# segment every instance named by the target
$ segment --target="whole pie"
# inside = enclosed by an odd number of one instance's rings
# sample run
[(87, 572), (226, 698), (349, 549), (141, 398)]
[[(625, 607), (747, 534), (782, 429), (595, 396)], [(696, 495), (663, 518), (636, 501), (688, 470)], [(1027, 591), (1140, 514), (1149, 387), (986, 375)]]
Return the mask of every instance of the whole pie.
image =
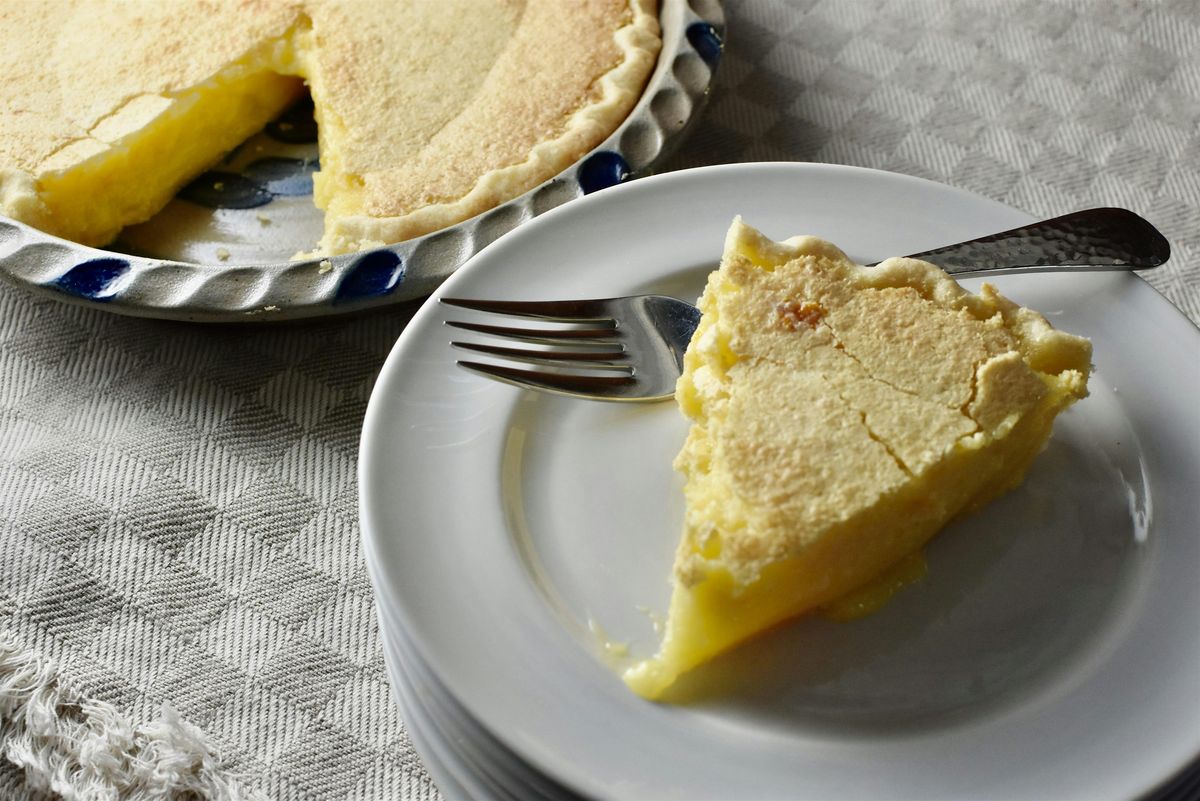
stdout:
[(1018, 484), (1051, 433), (1054, 416), (1087, 393), (1091, 351), (1088, 340), (1053, 329), (1042, 315), (1003, 298), (989, 285), (972, 295), (931, 263), (897, 257), (870, 269), (856, 265), (830, 243), (808, 236), (777, 243), (737, 220), (728, 234), (723, 260), (700, 298), (701, 320), (689, 346), (675, 396), (692, 425), (675, 465), (686, 477), (684, 532), (676, 554), (669, 614), (658, 654), (629, 668), (624, 679), (639, 694), (656, 699), (684, 672), (790, 617), (833, 604), (910, 571), (911, 558), (949, 519), (982, 506)]
[(327, 220), (318, 250), (330, 254), (355, 251), (417, 236), (462, 221), (539, 184), (569, 166), (613, 131), (633, 107), (656, 60), (659, 28), (653, 0), (125, 0), (40, 0), (0, 4), (0, 212), (55, 235), (90, 245), (107, 244), (124, 226), (149, 219), (185, 184), (281, 112), (306, 89), (312, 92), (319, 132), (320, 168), (314, 179), (314, 198)]

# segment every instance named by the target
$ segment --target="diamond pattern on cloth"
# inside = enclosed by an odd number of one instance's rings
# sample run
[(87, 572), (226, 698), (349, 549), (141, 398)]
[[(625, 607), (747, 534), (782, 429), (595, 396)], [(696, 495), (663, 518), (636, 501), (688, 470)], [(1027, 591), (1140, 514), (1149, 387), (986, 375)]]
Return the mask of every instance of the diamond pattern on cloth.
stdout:
[[(290, 799), (433, 799), (439, 795), (414, 752), (391, 699), (359, 537), (354, 501), (357, 434), (376, 372), (414, 307), (391, 310), (362, 318), (279, 328), (200, 327), (115, 317), (6, 289), (0, 292), (0, 365), (8, 365), (0, 410), (0, 527), (0, 628), (22, 647), (56, 661), (82, 696), (115, 706), (131, 721), (154, 721), (165, 704), (205, 733), (231, 774), (244, 778), (251, 797)], [(43, 797), (6, 763), (0, 775), (3, 798)]]
[[(0, 286), (0, 628), (19, 646), (53, 660), (81, 695), (111, 705), (136, 726), (155, 720), (165, 704), (203, 732), (254, 797), (277, 799), (438, 799), (392, 702), (359, 538), (354, 471), (361, 420), (375, 375), (414, 307), (298, 325), (219, 327), (120, 318)], [(1173, 260), (1146, 278), (1195, 322), (1200, 319), (1200, 12), (1193, 0), (1026, 0), (751, 0), (727, 3), (727, 44), (708, 108), (666, 170), (722, 162), (781, 160), (831, 162), (893, 170), (961, 187), (1045, 217), (1100, 204), (1131, 207), (1160, 227), (1173, 244)], [(48, 798), (0, 758), (0, 798)]]

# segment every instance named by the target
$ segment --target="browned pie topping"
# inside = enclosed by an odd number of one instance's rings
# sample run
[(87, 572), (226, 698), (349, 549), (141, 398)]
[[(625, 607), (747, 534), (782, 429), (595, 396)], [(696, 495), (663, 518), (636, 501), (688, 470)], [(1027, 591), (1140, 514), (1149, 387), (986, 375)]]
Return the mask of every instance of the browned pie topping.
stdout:
[(776, 311), (783, 325), (790, 331), (795, 331), (802, 325), (810, 329), (815, 329), (822, 319), (826, 311), (819, 303), (790, 299), (776, 305)]

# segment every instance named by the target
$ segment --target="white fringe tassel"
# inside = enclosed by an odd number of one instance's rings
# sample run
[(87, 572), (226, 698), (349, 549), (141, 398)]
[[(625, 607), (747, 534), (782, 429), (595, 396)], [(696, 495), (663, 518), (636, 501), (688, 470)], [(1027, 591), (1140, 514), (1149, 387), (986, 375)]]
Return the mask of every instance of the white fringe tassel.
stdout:
[(221, 769), (204, 733), (164, 705), (159, 719), (136, 727), (109, 703), (81, 697), (62, 684), (54, 664), (20, 648), (8, 638), (0, 635), (0, 756), (23, 768), (29, 789), (54, 792), (67, 801), (165, 801), (173, 799), (212, 799), (216, 801), (241, 801), (248, 797), (236, 779)]

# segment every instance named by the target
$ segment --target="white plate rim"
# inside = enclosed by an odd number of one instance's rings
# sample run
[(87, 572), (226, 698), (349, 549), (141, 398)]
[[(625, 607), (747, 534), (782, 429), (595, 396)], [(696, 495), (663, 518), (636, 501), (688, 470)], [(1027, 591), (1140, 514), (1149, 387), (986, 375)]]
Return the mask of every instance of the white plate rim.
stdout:
[[(404, 721), (412, 728), (418, 728), (422, 741), (417, 748), (423, 756), (426, 749), (441, 749), (440, 756), (430, 753), (438, 762), (438, 770), (455, 778), (465, 779), (464, 783), (489, 782), (499, 785), (506, 792), (525, 799), (561, 798), (564, 791), (549, 784), (546, 777), (521, 761), (462, 711), (411, 651), (400, 628), (383, 624), (381, 628), (381, 638), (385, 647), (385, 659), (391, 680), (401, 686), (416, 722)], [(462, 743), (456, 753), (452, 743)], [(380, 609), (380, 617), (387, 617), (387, 611)]]

